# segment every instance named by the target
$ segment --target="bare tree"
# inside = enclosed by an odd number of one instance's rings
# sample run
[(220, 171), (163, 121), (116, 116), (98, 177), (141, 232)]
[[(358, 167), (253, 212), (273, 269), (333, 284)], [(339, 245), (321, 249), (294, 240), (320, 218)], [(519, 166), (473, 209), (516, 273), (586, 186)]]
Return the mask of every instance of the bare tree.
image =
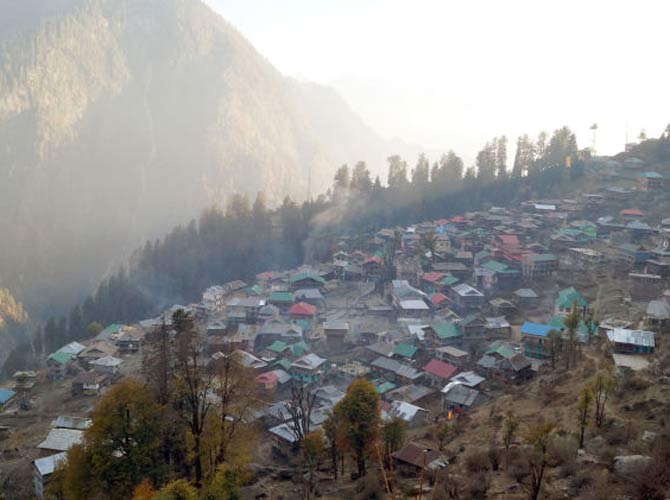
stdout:
[(528, 454), (528, 461), (530, 477), (530, 483), (528, 487), (529, 500), (537, 500), (541, 491), (543, 481), (546, 468), (549, 461), (549, 448), (553, 434), (556, 428), (556, 422), (541, 422), (528, 428), (525, 437), (527, 442), (532, 446), (532, 450)]
[(316, 391), (311, 391), (308, 385), (302, 382), (294, 380), (291, 384), (291, 398), (286, 406), (286, 410), (290, 421), (291, 422), (289, 426), (297, 442), (301, 442), (305, 435), (310, 432), (311, 421), (311, 414), (316, 402)]
[(216, 459), (217, 464), (226, 461), (229, 448), (250, 416), (256, 404), (255, 387), (252, 374), (249, 369), (242, 365), (239, 361), (239, 356), (233, 351), (220, 356), (212, 362), (212, 368), (215, 375), (215, 392), (221, 401), (217, 406), (220, 430), (219, 443)]
[(605, 370), (601, 370), (595, 377), (591, 385), (593, 396), (595, 403), (595, 422), (598, 427), (602, 426), (605, 416), (605, 406), (609, 395), (616, 387), (617, 381), (610, 368)]
[(198, 345), (198, 337), (191, 315), (180, 309), (175, 312), (172, 319), (176, 334), (175, 368), (177, 401), (180, 415), (187, 425), (193, 439), (193, 463), (195, 484), (200, 487), (203, 475), (202, 460), (202, 437), (205, 427), (205, 422), (213, 404), (209, 396), (212, 394), (216, 377), (216, 373), (200, 359)]

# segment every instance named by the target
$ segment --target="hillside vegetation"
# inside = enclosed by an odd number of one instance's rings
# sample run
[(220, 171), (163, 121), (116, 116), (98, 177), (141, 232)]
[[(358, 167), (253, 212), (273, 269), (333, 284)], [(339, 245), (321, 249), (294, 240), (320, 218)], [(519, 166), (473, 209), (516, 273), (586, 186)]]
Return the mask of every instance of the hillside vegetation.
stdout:
[(125, 259), (138, 244), (199, 213), (204, 207), (224, 203), (231, 193), (265, 193), (270, 205), (278, 204), (287, 193), (297, 200), (324, 189), (337, 164), (370, 155), (384, 160), (384, 142), (365, 126), (334, 92), (284, 78), (235, 29), (198, 0), (64, 0), (45, 2), (1, 2), (0, 43), (0, 229), (5, 239), (0, 263), (0, 284), (10, 288), (36, 315), (57, 311), (92, 289), (106, 271)]

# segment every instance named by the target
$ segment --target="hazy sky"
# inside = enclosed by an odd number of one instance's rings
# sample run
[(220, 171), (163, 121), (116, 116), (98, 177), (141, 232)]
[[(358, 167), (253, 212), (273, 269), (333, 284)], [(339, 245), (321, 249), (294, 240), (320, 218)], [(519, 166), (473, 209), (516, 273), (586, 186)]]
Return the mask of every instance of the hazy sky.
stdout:
[(482, 144), (495, 135), (506, 134), (512, 144), (520, 133), (527, 132), (534, 135), (543, 129), (551, 131), (565, 124), (577, 131), (580, 146), (591, 145), (590, 124), (598, 122), (597, 151), (612, 154), (623, 148), (627, 126), (630, 141), (636, 138), (643, 127), (650, 136), (657, 136), (670, 120), (670, 47), (667, 36), (670, 1), (571, 1), (513, 0), (472, 1), (420, 0), (206, 0), (232, 23), (284, 74), (335, 86), (364, 120), (386, 138), (396, 137), (432, 148), (452, 148), (471, 159)]

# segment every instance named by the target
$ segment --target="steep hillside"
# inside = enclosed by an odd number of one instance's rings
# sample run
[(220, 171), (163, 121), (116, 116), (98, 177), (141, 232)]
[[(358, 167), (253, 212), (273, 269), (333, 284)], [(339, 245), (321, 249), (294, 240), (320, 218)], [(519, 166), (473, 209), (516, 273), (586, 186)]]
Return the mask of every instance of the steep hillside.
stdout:
[(0, 230), (3, 237), (3, 255), (0, 259), (0, 285), (12, 288), (32, 312), (52, 311), (69, 304), (145, 238), (157, 236), (176, 223), (183, 223), (211, 203), (224, 203), (229, 193), (265, 191), (271, 204), (288, 194), (297, 199), (324, 189), (338, 163), (387, 153), (381, 140), (357, 118), (334, 93), (287, 80), (233, 28), (198, 0), (57, 0), (52, 2), (0, 0), (0, 183)]

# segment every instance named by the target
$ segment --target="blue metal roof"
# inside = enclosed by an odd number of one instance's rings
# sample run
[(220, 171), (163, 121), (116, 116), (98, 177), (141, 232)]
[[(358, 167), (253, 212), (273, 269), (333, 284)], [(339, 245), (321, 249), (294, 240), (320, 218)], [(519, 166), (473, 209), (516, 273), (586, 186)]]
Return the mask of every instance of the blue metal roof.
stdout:
[(531, 335), (535, 336), (546, 337), (552, 328), (548, 325), (538, 324), (529, 322), (525, 322), (521, 327), (521, 334)]
[(8, 401), (16, 394), (14, 391), (2, 388), (0, 388), (0, 405), (4, 404)]

